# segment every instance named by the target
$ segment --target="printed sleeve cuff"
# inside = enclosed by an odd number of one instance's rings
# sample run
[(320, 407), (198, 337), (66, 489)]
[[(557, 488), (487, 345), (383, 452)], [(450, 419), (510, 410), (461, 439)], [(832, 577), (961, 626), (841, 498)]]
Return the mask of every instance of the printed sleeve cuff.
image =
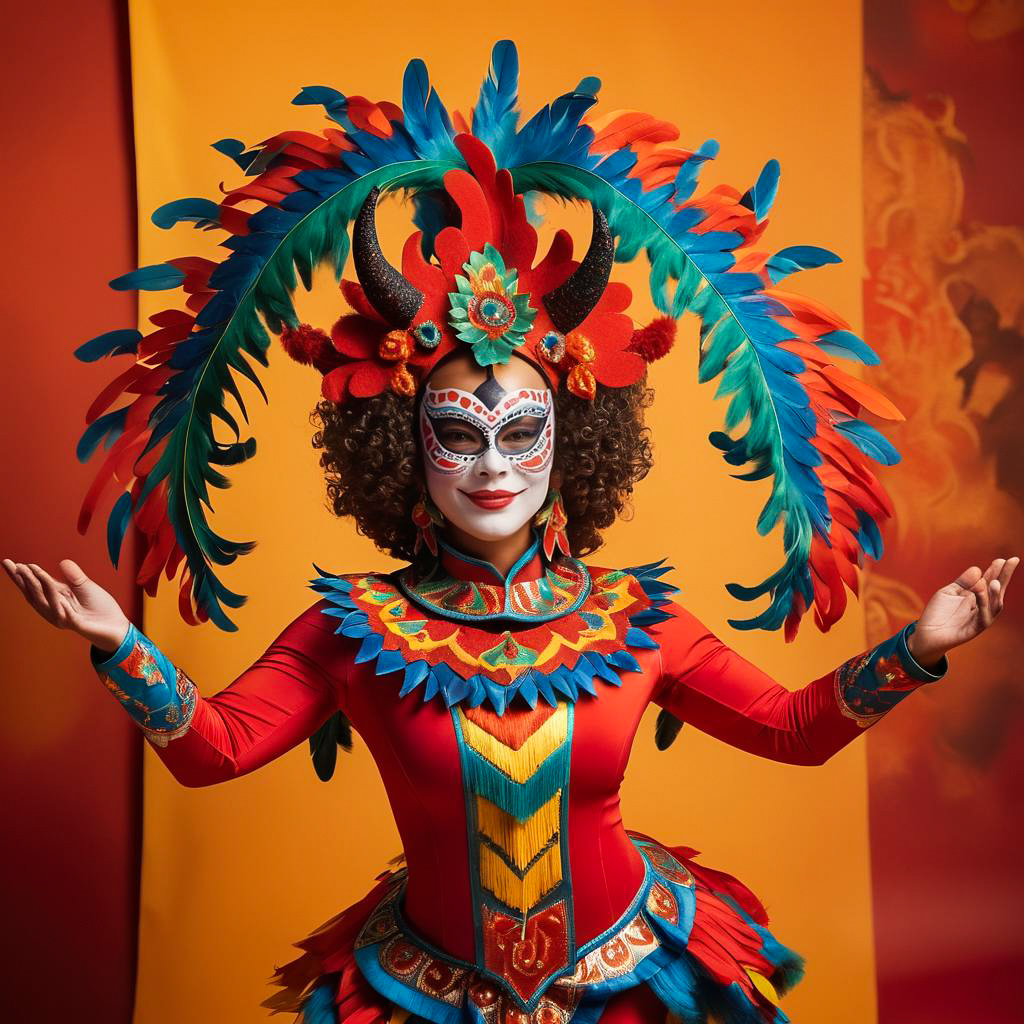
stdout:
[(95, 644), (90, 645), (90, 658), (93, 665), (100, 673), (105, 672), (121, 663), (128, 655), (135, 646), (136, 636), (139, 632), (133, 623), (129, 622), (129, 626), (124, 638), (116, 650), (112, 652), (101, 651)]
[(130, 623), (126, 635), (116, 651), (108, 654), (91, 645), (90, 658), (101, 680), (153, 744), (163, 747), (189, 730), (196, 706), (198, 691), (191, 679), (183, 672), (144, 634)]
[(916, 627), (916, 620), (875, 647), (843, 663), (835, 672), (835, 696), (841, 712), (862, 727), (866, 727), (881, 719), (884, 715), (919, 687), (941, 679), (948, 669), (948, 663), (944, 655), (935, 671), (924, 668), (911, 656), (906, 640)]

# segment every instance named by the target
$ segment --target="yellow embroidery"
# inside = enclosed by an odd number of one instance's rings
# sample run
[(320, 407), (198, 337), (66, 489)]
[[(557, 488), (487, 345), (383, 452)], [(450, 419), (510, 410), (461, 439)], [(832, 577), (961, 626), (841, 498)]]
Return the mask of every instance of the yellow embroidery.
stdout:
[(561, 881), (561, 852), (557, 841), (521, 879), (486, 845), (480, 845), (480, 873), (481, 883), (508, 906), (524, 914)]
[(520, 784), (525, 782), (533, 775), (548, 756), (564, 743), (567, 735), (568, 707), (562, 702), (537, 731), (516, 751), (460, 713), (464, 739), (470, 747), (511, 779)]
[(552, 839), (557, 837), (560, 821), (561, 789), (549, 801), (524, 822), (520, 822), (487, 799), (478, 795), (476, 799), (478, 828), (481, 833), (504, 851), (517, 868), (523, 870)]

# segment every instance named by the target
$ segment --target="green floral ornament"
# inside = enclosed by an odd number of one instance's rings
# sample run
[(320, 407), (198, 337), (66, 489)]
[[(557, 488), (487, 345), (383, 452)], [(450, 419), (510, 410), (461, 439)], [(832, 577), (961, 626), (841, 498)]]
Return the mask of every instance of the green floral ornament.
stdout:
[(456, 275), (457, 292), (448, 293), (451, 301), (450, 321), (459, 339), (471, 345), (475, 361), (481, 366), (507, 362), (515, 349), (521, 347), (537, 313), (529, 304), (529, 294), (516, 295), (517, 275), (515, 270), (507, 271), (501, 256), (492, 245), (486, 244), (482, 252), (473, 252), (463, 267), (466, 276)]

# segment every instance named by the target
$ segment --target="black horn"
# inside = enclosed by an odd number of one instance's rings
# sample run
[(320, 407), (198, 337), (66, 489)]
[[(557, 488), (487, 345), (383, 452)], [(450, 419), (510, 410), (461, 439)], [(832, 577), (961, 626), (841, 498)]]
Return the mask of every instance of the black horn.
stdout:
[(606, 217), (596, 206), (592, 206), (593, 214), (593, 231), (590, 246), (581, 263), (564, 283), (544, 295), (542, 300), (554, 325), (560, 333), (565, 334), (579, 326), (596, 306), (608, 283), (614, 256), (614, 242)]
[(375, 226), (375, 210), (380, 191), (379, 187), (374, 187), (367, 196), (355, 220), (352, 247), (356, 275), (370, 304), (390, 326), (408, 328), (422, 303), (425, 296), (385, 259), (381, 250)]

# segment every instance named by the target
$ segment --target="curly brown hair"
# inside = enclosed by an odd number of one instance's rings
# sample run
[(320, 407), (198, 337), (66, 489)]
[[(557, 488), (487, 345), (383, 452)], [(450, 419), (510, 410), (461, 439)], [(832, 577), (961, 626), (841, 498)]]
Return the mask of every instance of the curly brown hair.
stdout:
[[(374, 397), (339, 404), (323, 399), (310, 416), (317, 428), (312, 440), (313, 449), (321, 450), (320, 463), (325, 470), (328, 498), (337, 516), (353, 516), (358, 531), (373, 540), (378, 548), (398, 559), (413, 560), (416, 531), (410, 513), (424, 486), (415, 422), (415, 403), (388, 390)], [(554, 471), (561, 475), (560, 490), (569, 521), (567, 531), (573, 554), (586, 556), (602, 546), (601, 531), (610, 527), (624, 510), (635, 484), (646, 476), (653, 463), (649, 432), (643, 414), (655, 397), (644, 378), (633, 385), (618, 388), (598, 386), (593, 401), (581, 400), (562, 386), (555, 394), (556, 445)]]

